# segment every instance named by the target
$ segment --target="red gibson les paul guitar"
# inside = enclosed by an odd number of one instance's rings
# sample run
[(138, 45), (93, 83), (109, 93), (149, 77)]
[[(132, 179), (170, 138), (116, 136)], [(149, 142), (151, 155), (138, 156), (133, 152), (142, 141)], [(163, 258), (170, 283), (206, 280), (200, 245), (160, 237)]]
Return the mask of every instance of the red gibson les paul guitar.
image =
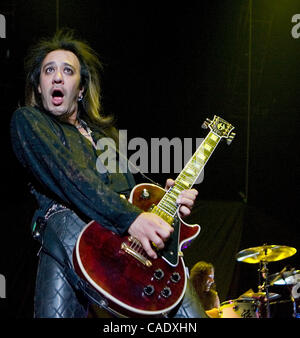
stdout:
[(90, 222), (82, 231), (77, 241), (73, 254), (73, 261), (76, 272), (87, 281), (98, 292), (107, 299), (110, 308), (117, 316), (126, 317), (160, 317), (165, 315), (178, 305), (184, 296), (187, 280), (182, 252), (182, 247), (196, 237), (200, 231), (200, 225), (189, 225), (182, 221), (178, 215), (178, 206), (176, 202), (177, 197), (183, 190), (191, 188), (203, 169), (210, 156), (222, 138), (226, 138), (229, 144), (235, 135), (232, 131), (234, 127), (220, 117), (214, 116), (213, 121), (207, 120), (202, 126), (211, 129), (209, 133), (176, 179), (175, 185), (167, 191), (153, 184), (139, 184), (132, 190), (129, 201), (144, 211), (150, 211), (158, 215), (174, 227), (174, 231), (166, 243), (163, 250), (158, 250), (158, 259), (151, 259), (143, 249), (139, 241), (129, 236), (120, 236), (102, 226), (94, 221)]

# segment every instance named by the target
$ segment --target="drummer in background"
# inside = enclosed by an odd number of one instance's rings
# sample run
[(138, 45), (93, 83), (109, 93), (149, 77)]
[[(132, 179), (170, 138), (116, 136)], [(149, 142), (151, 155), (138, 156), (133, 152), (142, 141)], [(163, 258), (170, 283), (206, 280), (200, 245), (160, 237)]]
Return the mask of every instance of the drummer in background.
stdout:
[(204, 308), (207, 315), (212, 318), (219, 318), (220, 316), (219, 312), (220, 302), (218, 294), (216, 290), (216, 285), (214, 279), (214, 274), (215, 270), (213, 265), (204, 261), (198, 261), (192, 268), (190, 274), (190, 281), (193, 286), (193, 290)]

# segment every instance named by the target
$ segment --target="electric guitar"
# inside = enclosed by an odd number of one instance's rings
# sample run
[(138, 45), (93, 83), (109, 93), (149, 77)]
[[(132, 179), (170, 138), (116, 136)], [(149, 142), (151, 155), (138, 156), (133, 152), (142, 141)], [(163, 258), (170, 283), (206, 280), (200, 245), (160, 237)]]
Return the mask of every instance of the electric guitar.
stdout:
[(119, 317), (161, 317), (165, 316), (180, 303), (185, 293), (187, 280), (182, 251), (200, 232), (200, 225), (190, 225), (181, 220), (178, 212), (179, 208), (175, 200), (183, 190), (191, 188), (200, 174), (208, 160), (222, 138), (226, 138), (229, 145), (235, 135), (232, 131), (234, 127), (218, 116), (214, 116), (213, 121), (206, 119), (202, 127), (211, 129), (209, 133), (176, 179), (174, 185), (167, 191), (153, 184), (140, 184), (134, 187), (130, 195), (129, 201), (144, 211), (152, 212), (158, 215), (171, 225), (175, 229), (163, 248), (157, 251), (158, 259), (151, 259), (146, 253), (138, 240), (130, 236), (120, 236), (93, 221), (86, 225), (79, 236), (73, 252), (73, 261), (76, 272), (107, 300), (110, 310)]

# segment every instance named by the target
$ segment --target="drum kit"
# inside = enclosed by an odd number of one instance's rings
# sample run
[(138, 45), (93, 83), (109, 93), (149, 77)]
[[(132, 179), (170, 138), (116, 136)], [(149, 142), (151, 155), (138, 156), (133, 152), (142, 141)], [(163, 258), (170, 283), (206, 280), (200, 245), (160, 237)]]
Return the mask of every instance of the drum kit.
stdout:
[(278, 293), (269, 293), (269, 287), (276, 286), (287, 286), (289, 289), (290, 297), (290, 301), (293, 305), (293, 311), (292, 316), (295, 318), (300, 318), (300, 270), (286, 267), (279, 272), (271, 275), (269, 275), (267, 264), (271, 262), (279, 261), (292, 256), (298, 251), (295, 248), (287, 246), (277, 245), (268, 245), (264, 244), (263, 246), (254, 247), (243, 250), (238, 253), (236, 257), (237, 261), (252, 264), (259, 264), (259, 279), (258, 292), (255, 292), (251, 289), (247, 291), (237, 299), (232, 300), (221, 303), (220, 310), (220, 318), (271, 318), (270, 307), (270, 303), (275, 304), (277, 299), (281, 297)]

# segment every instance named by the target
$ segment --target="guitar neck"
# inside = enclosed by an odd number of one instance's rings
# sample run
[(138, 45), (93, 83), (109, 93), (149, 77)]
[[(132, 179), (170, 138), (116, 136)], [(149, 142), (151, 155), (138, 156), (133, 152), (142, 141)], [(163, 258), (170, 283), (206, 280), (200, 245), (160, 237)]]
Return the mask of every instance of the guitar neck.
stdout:
[(211, 131), (210, 132), (205, 139), (198, 148), (192, 157), (175, 180), (175, 184), (169, 189), (161, 200), (157, 207), (172, 217), (174, 217), (177, 211), (178, 206), (176, 202), (177, 198), (183, 190), (191, 189), (192, 187), (204, 168), (205, 165), (218, 144), (221, 139), (222, 138)]

